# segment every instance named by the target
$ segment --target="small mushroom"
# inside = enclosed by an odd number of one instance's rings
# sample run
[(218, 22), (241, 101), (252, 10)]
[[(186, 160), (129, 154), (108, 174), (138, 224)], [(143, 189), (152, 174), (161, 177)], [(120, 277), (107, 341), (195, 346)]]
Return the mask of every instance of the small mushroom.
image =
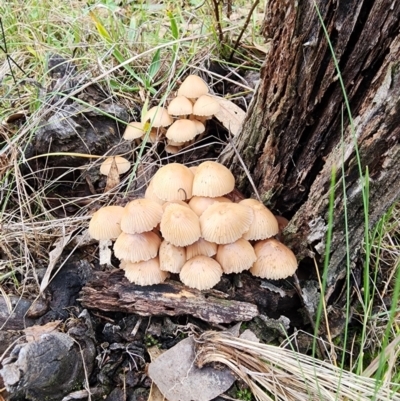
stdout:
[(252, 209), (246, 206), (233, 203), (220, 203), (218, 202), (208, 207), (200, 217), (201, 236), (208, 241), (217, 243), (218, 244), (227, 244), (237, 241), (249, 228), (253, 220), (254, 215)]
[(122, 232), (118, 237), (114, 245), (114, 250), (115, 256), (119, 259), (135, 263), (141, 261), (146, 261), (156, 256), (160, 247), (161, 241), (158, 235), (153, 232), (148, 232), (137, 234), (129, 234)]
[(165, 281), (168, 276), (169, 276), (168, 272), (160, 270), (159, 257), (154, 258), (149, 260), (136, 263), (126, 262), (124, 263), (122, 268), (125, 272), (125, 275), (129, 281), (142, 286), (152, 285), (159, 284)]
[(189, 75), (182, 83), (179, 88), (177, 92), (178, 96), (184, 96), (190, 99), (196, 99), (203, 95), (208, 94), (209, 90), (207, 83), (203, 79), (198, 76), (194, 75)]
[(130, 162), (126, 159), (120, 156), (113, 156), (106, 158), (104, 162), (101, 164), (100, 169), (100, 173), (103, 175), (108, 176), (113, 162), (115, 159), (115, 164), (116, 164), (119, 175), (121, 175), (125, 173), (129, 170), (131, 166)]
[(129, 140), (133, 140), (141, 138), (145, 133), (145, 129), (143, 124), (140, 122), (132, 122), (127, 125), (127, 126), (124, 132), (123, 137), (124, 139)]
[(190, 245), (197, 241), (200, 237), (200, 225), (198, 216), (188, 207), (177, 204), (171, 204), (166, 207), (160, 225), (160, 230), (164, 239), (176, 246), (180, 246), (181, 247)]
[(158, 203), (149, 199), (137, 199), (130, 202), (125, 206), (121, 221), (121, 228), (124, 233), (134, 234), (141, 233), (150, 231), (161, 222), (163, 211), (162, 206)]
[(231, 203), (231, 202), (228, 198), (222, 197), (217, 197), (213, 198), (209, 197), (205, 197), (193, 196), (188, 203), (191, 209), (200, 217), (207, 208), (213, 204), (217, 202), (224, 202)]
[(203, 95), (198, 98), (193, 107), (193, 115), (202, 117), (206, 117), (207, 119), (212, 118), (213, 115), (217, 114), (220, 110), (220, 104), (211, 96), (207, 95)]
[(175, 121), (168, 129), (166, 133), (166, 138), (170, 140), (181, 144), (181, 145), (185, 142), (192, 140), (198, 134), (198, 130), (195, 123), (193, 121), (186, 119), (181, 119)]
[(262, 240), (273, 236), (279, 233), (279, 229), (277, 220), (270, 210), (257, 200), (253, 199), (245, 199), (241, 201), (240, 200), (239, 204), (251, 207), (254, 213), (254, 218), (252, 223), (248, 231), (244, 233), (243, 238), (250, 240)]
[(166, 109), (160, 106), (156, 106), (151, 108), (150, 108), (146, 114), (145, 115), (142, 122), (143, 123), (149, 122), (153, 128), (157, 128), (166, 127), (172, 124), (173, 123), (173, 119), (172, 118), (168, 113)]
[(101, 208), (93, 214), (89, 224), (89, 235), (93, 238), (100, 241), (103, 240), (115, 240), (121, 233), (121, 220), (124, 208), (120, 206), (107, 206)]
[(159, 198), (166, 201), (181, 200), (189, 200), (192, 196), (193, 174), (188, 167), (178, 163), (171, 163), (159, 169), (152, 178), (154, 194)]
[(161, 205), (165, 203), (165, 201), (157, 197), (154, 192), (153, 187), (153, 180), (151, 180), (145, 192), (145, 196), (144, 194), (145, 199), (148, 199), (153, 201)]
[(188, 260), (196, 256), (201, 255), (211, 257), (215, 255), (216, 255), (218, 245), (215, 243), (209, 242), (202, 238), (199, 238), (199, 240), (190, 245), (186, 247), (186, 256)]
[(206, 290), (212, 288), (220, 281), (223, 271), (218, 262), (206, 256), (195, 256), (195, 257), (187, 261), (182, 268), (180, 274), (180, 278), (183, 283), (189, 287), (198, 289), (199, 290)]
[(192, 103), (187, 97), (183, 96), (176, 96), (170, 103), (167, 109), (168, 113), (172, 116), (182, 116), (191, 115), (193, 111), (193, 105)]
[(179, 273), (186, 261), (186, 251), (184, 247), (178, 247), (172, 244), (165, 240), (161, 244), (159, 251), (159, 256), (160, 266), (161, 270), (166, 271), (173, 273)]
[(220, 264), (225, 274), (235, 273), (239, 273), (245, 270), (248, 270), (253, 265), (257, 258), (254, 249), (248, 241), (242, 238), (241, 238), (233, 243), (218, 246), (218, 250), (216, 255), (216, 259)]
[(211, 161), (206, 161), (199, 165), (194, 176), (192, 194), (196, 196), (217, 197), (230, 193), (234, 189), (235, 183), (234, 176), (228, 168), (219, 163)]
[(286, 278), (294, 274), (298, 266), (296, 258), (293, 252), (283, 244), (275, 239), (271, 238), (257, 242), (254, 248), (257, 259), (256, 261), (250, 269), (250, 273), (258, 277), (275, 280)]

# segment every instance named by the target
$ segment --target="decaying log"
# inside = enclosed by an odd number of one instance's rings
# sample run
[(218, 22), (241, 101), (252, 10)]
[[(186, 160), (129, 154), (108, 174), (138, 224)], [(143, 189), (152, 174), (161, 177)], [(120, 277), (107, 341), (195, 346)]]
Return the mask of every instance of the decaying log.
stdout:
[(125, 278), (123, 270), (115, 270), (110, 273), (100, 272), (95, 274), (96, 278), (90, 281), (81, 291), (80, 300), (83, 307), (105, 311), (113, 311), (133, 313), (143, 316), (165, 316), (190, 315), (212, 323), (228, 323), (236, 321), (248, 321), (259, 314), (257, 306), (251, 303), (231, 300), (226, 299), (226, 294), (222, 293), (219, 299), (217, 291), (200, 291), (186, 287), (182, 283), (170, 280), (162, 284), (151, 286), (138, 286), (131, 283)]
[[(400, 196), (400, 36), (398, 28), (400, 24), (400, 3), (387, 0), (362, 1), (354, 0), (327, 2), (322, 0), (301, 2), (291, 1), (274, 1), (268, 2), (264, 24), (264, 35), (272, 44), (262, 69), (260, 84), (240, 134), (235, 140), (237, 150), (251, 174), (254, 182), (264, 202), (277, 212), (293, 219), (286, 231), (286, 242), (299, 256), (309, 254), (308, 249), (313, 249), (318, 261), (322, 260), (325, 252), (331, 172), (336, 169), (334, 216), (334, 232), (331, 249), (328, 283), (332, 290), (335, 284), (346, 273), (346, 247), (344, 209), (347, 205), (350, 256), (353, 262), (357, 259), (365, 231), (365, 212), (363, 206), (363, 189), (365, 182), (360, 177), (356, 146), (359, 152), (362, 175), (369, 171), (369, 229)], [(235, 173), (239, 188), (248, 196), (251, 189), (241, 163), (233, 150), (228, 148), (221, 160)], [(315, 6), (319, 9), (332, 42), (347, 94), (354, 122), (354, 136), (350, 124), (338, 75)]]

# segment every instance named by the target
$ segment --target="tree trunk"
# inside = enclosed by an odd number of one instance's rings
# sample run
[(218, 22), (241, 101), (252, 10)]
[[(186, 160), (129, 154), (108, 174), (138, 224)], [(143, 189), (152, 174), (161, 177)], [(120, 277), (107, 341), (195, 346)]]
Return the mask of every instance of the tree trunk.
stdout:
[[(391, 0), (283, 1), (271, 0), (267, 6), (263, 30), (266, 39), (271, 41), (271, 49), (262, 68), (260, 83), (240, 134), (235, 140), (234, 144), (248, 169), (263, 201), (274, 211), (292, 219), (285, 233), (288, 245), (293, 248), (299, 257), (310, 255), (309, 248), (319, 261), (323, 259), (328, 225), (329, 195), (332, 169), (336, 169), (336, 178), (333, 220), (333, 232), (328, 279), (330, 291), (346, 271), (345, 204), (347, 209), (350, 255), (354, 263), (362, 243), (365, 230), (363, 199), (364, 182), (369, 182), (369, 228), (374, 225), (386, 210), (400, 197), (400, 3)], [(236, 153), (228, 147), (221, 160), (234, 171), (240, 189), (249, 195), (249, 182)], [(354, 132), (351, 128), (337, 71), (315, 5), (319, 8), (337, 58), (354, 121)], [(369, 179), (360, 178), (360, 170), (365, 178), (368, 169)], [(359, 153), (361, 164), (359, 169), (356, 148)]]

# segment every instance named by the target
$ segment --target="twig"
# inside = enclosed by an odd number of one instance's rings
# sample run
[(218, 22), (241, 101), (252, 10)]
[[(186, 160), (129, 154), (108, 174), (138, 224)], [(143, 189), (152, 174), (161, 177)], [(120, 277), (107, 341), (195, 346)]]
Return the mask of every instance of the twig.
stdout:
[(257, 6), (260, 0), (255, 0), (249, 12), (244, 25), (233, 47), (233, 49), (229, 58), (229, 61), (232, 61), (234, 54), (235, 53), (238, 46), (245, 31), (246, 30), (251, 18), (252, 14)]

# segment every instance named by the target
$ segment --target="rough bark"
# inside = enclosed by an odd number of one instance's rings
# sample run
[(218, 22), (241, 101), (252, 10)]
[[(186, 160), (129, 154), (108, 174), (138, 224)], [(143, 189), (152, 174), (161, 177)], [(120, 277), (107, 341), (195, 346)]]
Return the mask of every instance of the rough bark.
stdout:
[[(216, 290), (200, 291), (186, 287), (180, 282), (169, 280), (162, 284), (154, 286), (138, 286), (131, 283), (124, 277), (124, 272), (120, 269), (110, 272), (95, 272), (95, 277), (84, 286), (80, 294), (80, 300), (83, 307), (105, 311), (116, 311), (128, 313), (133, 313), (143, 316), (176, 316), (188, 314), (211, 323), (230, 323), (236, 321), (248, 321), (268, 309), (270, 315), (279, 317), (285, 311), (295, 310), (300, 307), (297, 295), (293, 289), (274, 291), (273, 285), (265, 289), (260, 285), (259, 280), (246, 275), (242, 277), (242, 287), (238, 288), (231, 294)], [(294, 321), (298, 322), (294, 316)]]
[[(329, 192), (332, 169), (336, 169), (334, 216), (334, 231), (328, 278), (330, 287), (345, 273), (346, 257), (344, 206), (347, 205), (350, 257), (355, 260), (363, 240), (365, 224), (362, 192), (364, 185), (357, 160), (356, 148), (360, 156), (362, 174), (369, 173), (369, 227), (375, 224), (385, 211), (400, 197), (400, 37), (398, 28), (400, 24), (400, 3), (385, 0), (365, 1), (354, 0), (285, 2), (272, 0), (267, 7), (263, 31), (266, 38), (271, 41), (271, 49), (262, 68), (260, 84), (240, 134), (235, 140), (235, 146), (249, 170), (263, 201), (275, 211), (292, 219), (286, 231), (288, 243), (300, 257), (309, 254), (308, 249), (312, 249), (319, 260), (324, 255), (328, 216)], [(351, 129), (337, 72), (314, 3), (318, 6), (330, 37), (339, 65), (354, 121), (354, 132)], [(234, 172), (240, 189), (248, 193), (248, 180), (235, 153), (229, 147), (221, 158)]]

